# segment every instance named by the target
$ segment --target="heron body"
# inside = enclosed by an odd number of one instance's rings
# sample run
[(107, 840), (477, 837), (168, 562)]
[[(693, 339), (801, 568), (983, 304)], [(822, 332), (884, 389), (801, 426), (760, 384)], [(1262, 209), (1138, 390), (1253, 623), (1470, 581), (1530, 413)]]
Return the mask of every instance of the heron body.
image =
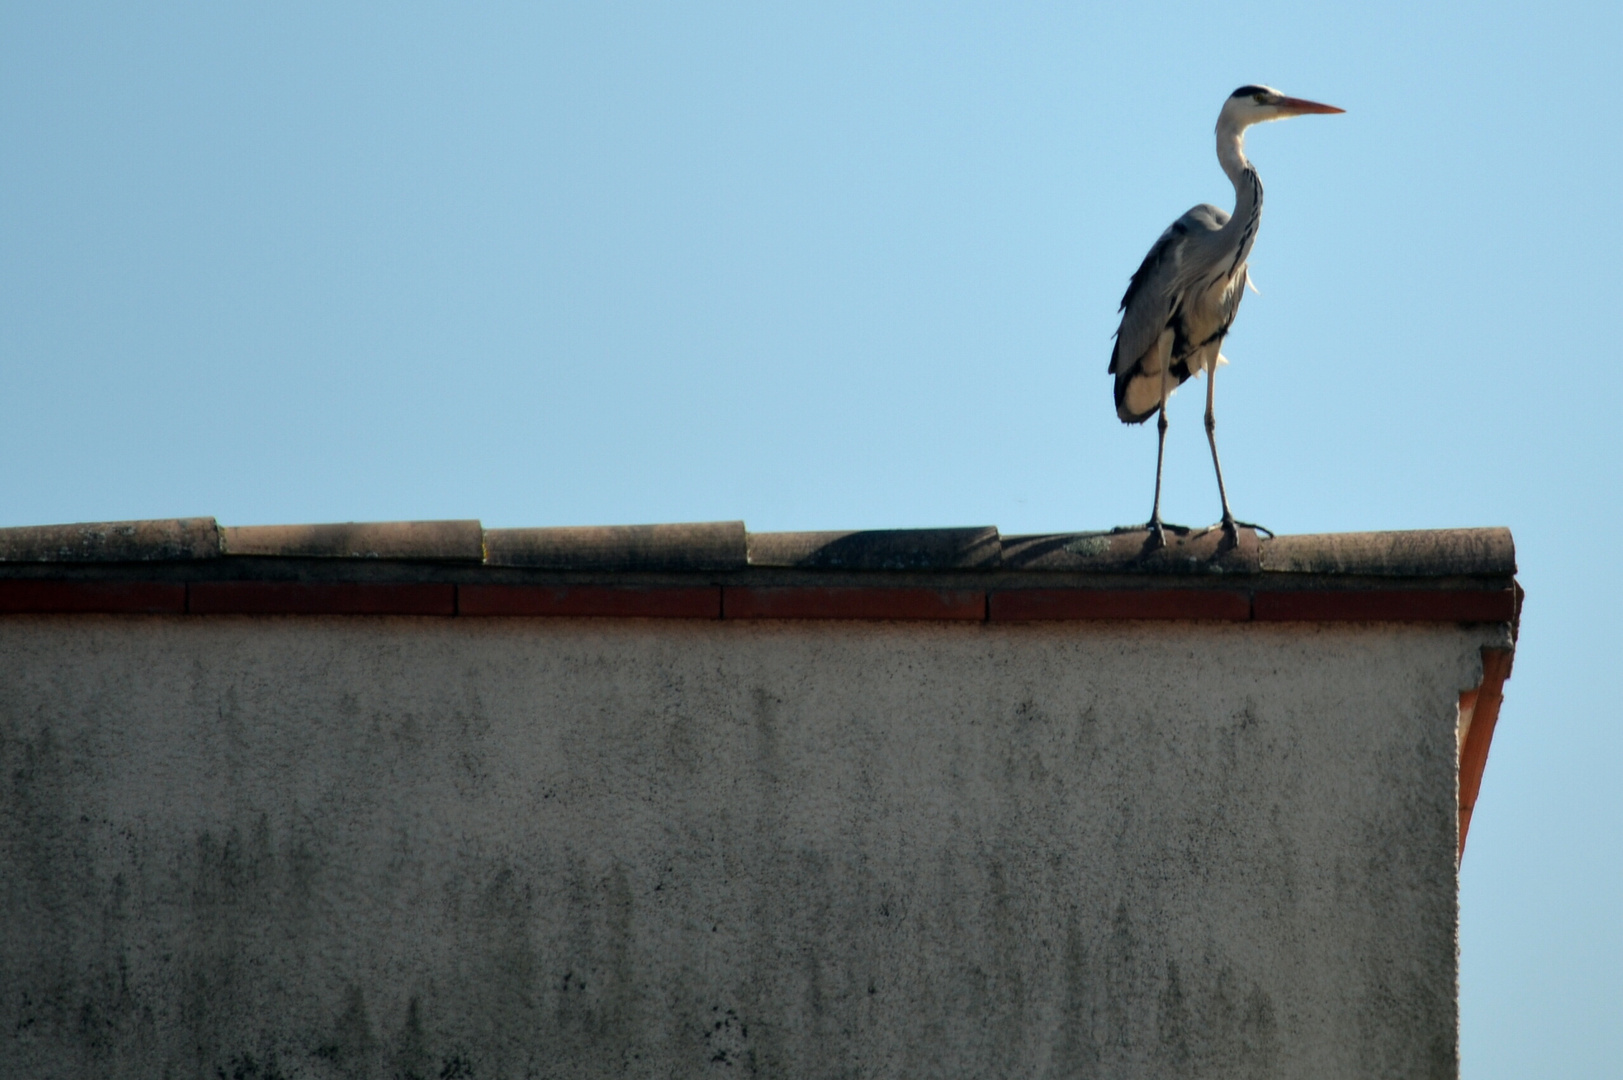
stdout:
[[(1143, 423), (1161, 409), (1161, 371), (1169, 369), (1172, 388), (1215, 366), (1222, 342), (1238, 311), (1246, 279), (1246, 262), (1261, 208), (1261, 181), (1250, 217), (1251, 229), (1241, 234), (1227, 227), (1234, 220), (1228, 212), (1206, 203), (1192, 208), (1164, 232), (1131, 280), (1122, 305), (1126, 312), (1109, 369), (1116, 376), (1115, 393), (1118, 416), (1125, 423)], [(1136, 302), (1140, 293), (1168, 298), (1160, 305)]]
[(1223, 506), (1222, 526), (1231, 533), (1237, 525), (1228, 504), (1215, 442), (1214, 381), (1222, 344), (1236, 316), (1248, 277), (1247, 264), (1260, 222), (1264, 191), (1258, 174), (1243, 152), (1244, 131), (1252, 124), (1312, 113), (1340, 113), (1342, 109), (1286, 96), (1266, 86), (1249, 85), (1236, 90), (1224, 104), (1216, 128), (1218, 160), (1235, 188), (1235, 211), (1231, 214), (1207, 203), (1193, 207), (1163, 232), (1131, 279), (1121, 303), (1122, 317), (1110, 363), (1118, 417), (1125, 423), (1141, 423), (1158, 413), (1159, 444), (1154, 507), (1149, 526), (1154, 542), (1165, 543), (1159, 511), (1160, 486), (1165, 443), (1167, 399), (1175, 388), (1204, 370), (1208, 380), (1206, 425)]

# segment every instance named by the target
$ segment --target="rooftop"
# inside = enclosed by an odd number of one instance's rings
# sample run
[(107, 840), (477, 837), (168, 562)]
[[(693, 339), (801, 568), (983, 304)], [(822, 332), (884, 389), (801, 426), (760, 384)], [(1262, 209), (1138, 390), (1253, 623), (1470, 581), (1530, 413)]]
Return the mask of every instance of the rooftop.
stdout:
[(656, 617), (909, 618), (1000, 621), (1046, 619), (1384, 620), (1515, 623), (1519, 609), (1514, 548), (1508, 529), (1492, 528), (1261, 537), (1246, 528), (1231, 542), (1220, 531), (1169, 533), (1170, 545), (1152, 551), (1144, 530), (1004, 535), (995, 527), (813, 532), (748, 532), (743, 522), (591, 527), (486, 529), (476, 520), (223, 527), (210, 517), (0, 529), (0, 612), (294, 613), (453, 615), (602, 615)]

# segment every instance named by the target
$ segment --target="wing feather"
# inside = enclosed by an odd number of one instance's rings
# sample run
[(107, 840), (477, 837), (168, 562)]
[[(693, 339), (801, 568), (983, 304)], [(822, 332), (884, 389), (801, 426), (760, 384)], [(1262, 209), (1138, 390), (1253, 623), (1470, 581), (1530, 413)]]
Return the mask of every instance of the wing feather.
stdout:
[[(1126, 422), (1142, 422), (1158, 410), (1161, 366), (1182, 351), (1176, 332), (1181, 307), (1189, 301), (1189, 294), (1199, 271), (1192, 256), (1193, 250), (1225, 224), (1230, 216), (1218, 207), (1203, 203), (1184, 214), (1162, 233), (1131, 278), (1121, 303), (1122, 316), (1108, 371), (1115, 375), (1115, 397), (1119, 417)], [(1171, 369), (1176, 383), (1181, 383), (1192, 373), (1180, 363)], [(1138, 385), (1150, 379), (1155, 387)]]

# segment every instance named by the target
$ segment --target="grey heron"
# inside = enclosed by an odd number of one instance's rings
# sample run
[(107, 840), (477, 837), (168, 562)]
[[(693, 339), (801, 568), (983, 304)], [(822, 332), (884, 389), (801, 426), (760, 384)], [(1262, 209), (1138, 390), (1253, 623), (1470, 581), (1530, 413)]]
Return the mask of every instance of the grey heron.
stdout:
[(1233, 538), (1238, 525), (1227, 499), (1215, 438), (1214, 383), (1223, 340), (1233, 322), (1248, 281), (1247, 264), (1260, 219), (1264, 191), (1257, 173), (1243, 151), (1244, 132), (1253, 124), (1307, 114), (1336, 114), (1343, 109), (1284, 95), (1268, 86), (1250, 85), (1239, 87), (1224, 103), (1216, 127), (1217, 157), (1235, 190), (1236, 204), (1232, 215), (1209, 203), (1195, 206), (1164, 231), (1132, 277), (1121, 303), (1122, 317), (1110, 363), (1118, 416), (1123, 423), (1138, 424), (1159, 413), (1155, 497), (1148, 527), (1152, 547), (1166, 544), (1159, 508), (1169, 395), (1178, 385), (1205, 370), (1207, 377), (1205, 425), (1222, 503), (1222, 528)]

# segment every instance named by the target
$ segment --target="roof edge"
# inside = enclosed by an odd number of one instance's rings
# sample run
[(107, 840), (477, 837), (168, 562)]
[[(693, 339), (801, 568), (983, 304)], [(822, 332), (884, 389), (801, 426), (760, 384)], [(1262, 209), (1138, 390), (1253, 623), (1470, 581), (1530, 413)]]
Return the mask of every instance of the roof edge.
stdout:
[(1166, 546), (1153, 546), (1143, 528), (1002, 536), (996, 527), (751, 533), (742, 521), (618, 526), (485, 529), (478, 520), (423, 521), (222, 527), (211, 517), (0, 528), (0, 564), (185, 562), (226, 557), (457, 563), (559, 572), (696, 572), (762, 569), (870, 573), (957, 571), (1136, 576), (1259, 575), (1425, 579), (1511, 577), (1517, 570), (1513, 538), (1506, 527), (1294, 535), (1260, 539), (1254, 530), (1168, 530)]
[(1517, 572), (1513, 538), (1508, 527), (1289, 535), (1271, 538), (1261, 544), (1260, 567), (1264, 572), (1413, 577), (1478, 576), (1511, 576)]
[(218, 523), (213, 517), (182, 518), (37, 526), (0, 529), (0, 563), (81, 563), (170, 562), (217, 558), (221, 555)]
[(490, 529), (485, 531), (485, 562), (492, 566), (571, 571), (707, 571), (741, 569), (748, 564), (747, 534), (743, 521), (621, 526)]
[(298, 558), (350, 558), (482, 562), (484, 558), (484, 531), (479, 520), (428, 521), (220, 527), (220, 550), (223, 555), (238, 556)]

